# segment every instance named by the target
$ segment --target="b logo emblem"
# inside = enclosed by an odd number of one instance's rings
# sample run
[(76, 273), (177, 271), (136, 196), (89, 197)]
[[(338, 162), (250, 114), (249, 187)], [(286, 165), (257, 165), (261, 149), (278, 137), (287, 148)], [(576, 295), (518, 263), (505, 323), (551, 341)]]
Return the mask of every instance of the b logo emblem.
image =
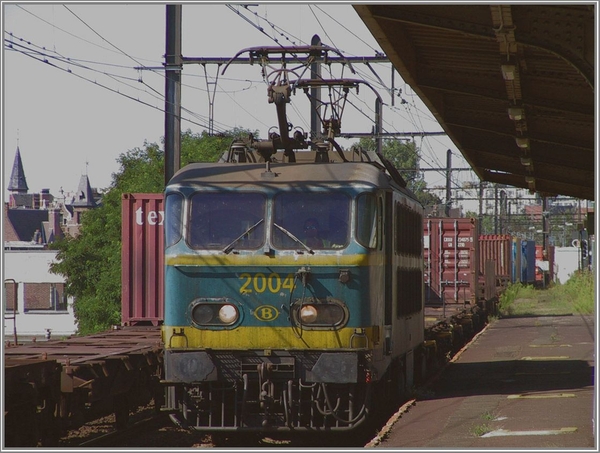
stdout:
[(279, 313), (275, 307), (267, 305), (263, 305), (256, 308), (254, 312), (254, 316), (258, 319), (262, 321), (273, 321), (278, 317)]

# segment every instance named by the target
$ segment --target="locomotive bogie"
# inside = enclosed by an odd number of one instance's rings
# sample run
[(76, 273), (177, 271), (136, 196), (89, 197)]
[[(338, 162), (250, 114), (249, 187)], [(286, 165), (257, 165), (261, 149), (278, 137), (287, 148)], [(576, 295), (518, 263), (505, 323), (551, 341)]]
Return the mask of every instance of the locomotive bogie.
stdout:
[(172, 420), (183, 427), (209, 431), (213, 433), (223, 431), (257, 431), (261, 432), (302, 431), (323, 432), (353, 430), (367, 419), (370, 406), (371, 391), (370, 386), (349, 384), (317, 384), (291, 380), (284, 382), (265, 382), (262, 387), (250, 385), (248, 381), (231, 385), (221, 382), (212, 382), (196, 386), (184, 386), (172, 387), (169, 392), (169, 401), (175, 409), (171, 415)]

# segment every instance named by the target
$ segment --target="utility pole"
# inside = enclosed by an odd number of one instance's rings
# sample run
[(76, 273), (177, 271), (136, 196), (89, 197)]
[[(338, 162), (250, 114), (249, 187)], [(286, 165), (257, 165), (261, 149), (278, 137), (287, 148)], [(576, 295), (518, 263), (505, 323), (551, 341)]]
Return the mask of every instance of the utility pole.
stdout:
[(483, 228), (483, 198), (484, 186), (482, 181), (480, 179), (479, 184), (479, 204), (478, 202), (479, 211), (478, 215), (479, 219), (478, 232), (478, 236), (482, 234)]
[(166, 39), (165, 68), (166, 73), (165, 82), (165, 186), (181, 166), (181, 76), (182, 62), (181, 47), (182, 35), (181, 31), (182, 15), (182, 5), (167, 4), (166, 9)]
[(375, 101), (375, 126), (376, 148), (378, 153), (382, 153), (382, 141), (383, 143), (381, 132), (382, 134), (382, 106), (383, 104), (381, 98), (378, 96)]
[(499, 227), (499, 232), (500, 234), (504, 234), (506, 228), (505, 223), (507, 207), (507, 199), (506, 192), (504, 189), (500, 190), (500, 204)]
[(447, 151), (447, 158), (446, 181), (446, 200), (445, 213), (448, 217), (450, 213), (451, 199), (451, 176), (452, 170), (451, 165), (452, 167), (451, 158), (452, 154), (450, 148)]
[(547, 209), (547, 197), (543, 195), (542, 200), (542, 250), (546, 253), (546, 257), (548, 253), (548, 247), (549, 225), (549, 213)]
[(498, 213), (499, 215), (498, 208), (498, 187), (497, 183), (494, 183), (494, 234), (498, 234)]
[[(321, 127), (319, 118), (319, 114), (321, 106), (321, 87), (311, 87), (311, 126), (310, 139), (314, 142), (319, 134)], [(311, 64), (311, 79), (316, 80), (321, 79), (321, 62), (315, 62)], [(319, 36), (315, 34), (312, 38), (311, 45), (316, 46), (321, 46), (321, 41)]]

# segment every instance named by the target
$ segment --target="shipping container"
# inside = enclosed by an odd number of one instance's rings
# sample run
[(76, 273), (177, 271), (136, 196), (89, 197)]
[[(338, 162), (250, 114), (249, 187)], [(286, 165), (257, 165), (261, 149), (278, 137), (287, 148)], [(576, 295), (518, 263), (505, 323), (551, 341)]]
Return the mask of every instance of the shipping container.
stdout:
[[(480, 290), (484, 295), (485, 299), (489, 299), (496, 296), (504, 291), (512, 280), (513, 259), (512, 250), (512, 236), (508, 235), (490, 235), (479, 235), (479, 259), (480, 281)], [(494, 263), (491, 266), (490, 275), (486, 275), (486, 266), (488, 262)]]
[(480, 235), (479, 240), (479, 263), (481, 275), (485, 273), (485, 265), (486, 261), (490, 260), (494, 262), (494, 266), (496, 278), (505, 281), (511, 281), (512, 263), (512, 255), (511, 251), (512, 245), (512, 237), (509, 235)]
[(511, 283), (521, 283), (522, 269), (521, 259), (522, 257), (522, 247), (521, 245), (522, 239), (517, 237), (512, 237), (511, 256)]
[(425, 304), (431, 306), (438, 306), (446, 304), (475, 304), (479, 298), (479, 249), (477, 220), (470, 218), (425, 218), (424, 222), (425, 294)]
[(535, 252), (536, 253), (535, 241), (531, 240), (527, 240), (523, 239), (521, 242), (521, 277), (520, 282), (526, 284), (535, 284), (536, 264)]
[(121, 323), (125, 326), (134, 325), (160, 325), (164, 319), (164, 260), (163, 256), (164, 242), (164, 194), (144, 193), (130, 193), (122, 195), (122, 315)]

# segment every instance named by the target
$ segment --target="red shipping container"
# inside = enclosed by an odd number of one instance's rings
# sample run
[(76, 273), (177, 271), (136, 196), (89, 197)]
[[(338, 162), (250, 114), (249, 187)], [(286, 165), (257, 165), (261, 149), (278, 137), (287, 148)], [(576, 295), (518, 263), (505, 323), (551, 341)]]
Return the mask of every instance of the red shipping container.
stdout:
[(123, 326), (140, 325), (160, 325), (164, 319), (164, 203), (164, 195), (152, 193), (131, 193), (122, 195), (122, 315), (121, 322)]
[(512, 270), (512, 237), (509, 235), (480, 235), (479, 240), (479, 268), (481, 275), (485, 274), (485, 265), (486, 261), (491, 260), (495, 262), (495, 274), (496, 278), (507, 282), (511, 282)]
[(476, 219), (468, 218), (425, 218), (424, 222), (425, 294), (425, 304), (431, 306), (440, 306), (445, 303), (475, 304), (479, 296), (479, 265), (478, 228)]

